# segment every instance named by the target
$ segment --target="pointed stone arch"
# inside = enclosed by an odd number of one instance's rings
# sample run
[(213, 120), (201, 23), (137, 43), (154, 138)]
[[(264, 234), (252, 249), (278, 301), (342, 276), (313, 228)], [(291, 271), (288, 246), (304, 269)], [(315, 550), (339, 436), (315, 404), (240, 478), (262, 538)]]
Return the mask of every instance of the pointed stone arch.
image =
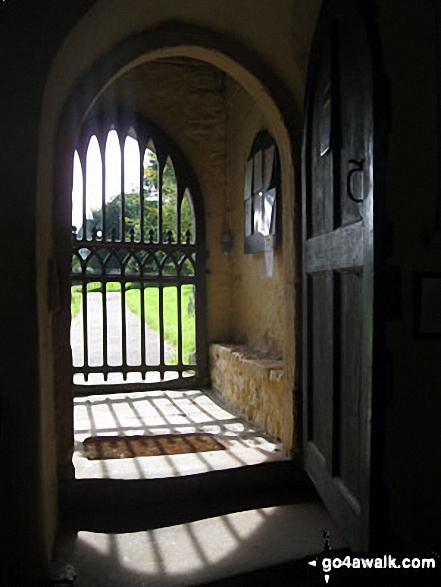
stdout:
[[(293, 392), (298, 386), (298, 362), (296, 355), (299, 334), (296, 328), (297, 313), (298, 251), (294, 243), (299, 240), (299, 219), (295, 212), (298, 206), (294, 162), (300, 149), (300, 109), (289, 89), (267, 64), (248, 49), (223, 35), (199, 27), (170, 23), (151, 31), (147, 31), (126, 39), (92, 64), (73, 85), (72, 79), (67, 99), (62, 104), (52, 140), (52, 162), (56, 154), (57, 164), (53, 168), (52, 188), (39, 195), (44, 200), (48, 193), (54, 194), (50, 201), (39, 205), (40, 219), (39, 226), (48, 228), (51, 236), (37, 252), (44, 257), (54, 257), (58, 284), (67, 283), (70, 269), (69, 240), (65, 237), (70, 214), (69, 206), (63, 194), (70, 193), (72, 178), (70, 155), (77, 131), (87, 118), (99, 96), (115, 79), (140, 63), (173, 56), (187, 57), (207, 62), (228, 74), (247, 90), (268, 120), (269, 130), (279, 146), (281, 169), (281, 180), (284, 187), (283, 210), (283, 268), (285, 288), (285, 314), (284, 355), (290, 359), (286, 361), (282, 440), (286, 446), (293, 447), (295, 399)], [(53, 387), (57, 392), (60, 413), (57, 417), (64, 438), (59, 440), (59, 455), (68, 454), (73, 439), (68, 438), (65, 431), (71, 428), (71, 416), (68, 404), (70, 382), (66, 376), (66, 366), (70, 358), (70, 349), (64, 333), (68, 330), (69, 317), (66, 311), (71, 292), (61, 290), (59, 296), (61, 310), (52, 322), (51, 345), (64, 359), (55, 358), (55, 365), (44, 365), (52, 374)], [(54, 80), (49, 80), (46, 93), (55, 92)], [(70, 477), (70, 466), (64, 460), (64, 467)], [(50, 319), (49, 315), (43, 310), (42, 321)], [(53, 112), (46, 112), (46, 117), (53, 120)]]

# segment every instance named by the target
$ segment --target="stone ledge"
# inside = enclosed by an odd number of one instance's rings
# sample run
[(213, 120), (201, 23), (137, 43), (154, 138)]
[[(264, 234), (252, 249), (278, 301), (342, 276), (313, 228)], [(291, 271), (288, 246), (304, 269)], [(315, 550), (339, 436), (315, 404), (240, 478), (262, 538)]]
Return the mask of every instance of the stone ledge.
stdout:
[(214, 343), (210, 345), (210, 365), (212, 385), (221, 395), (225, 400), (247, 416), (250, 420), (258, 424), (270, 434), (277, 438), (281, 438), (281, 433), (283, 406), (283, 360), (262, 351), (251, 349), (245, 345)]
[(283, 368), (284, 364), (282, 359), (277, 359), (270, 356), (269, 354), (262, 351), (258, 351), (244, 345), (234, 345), (228, 344), (214, 343), (210, 345), (214, 349), (223, 352), (231, 353), (233, 357), (244, 363), (252, 364), (261, 369), (273, 371), (277, 371), (283, 374)]

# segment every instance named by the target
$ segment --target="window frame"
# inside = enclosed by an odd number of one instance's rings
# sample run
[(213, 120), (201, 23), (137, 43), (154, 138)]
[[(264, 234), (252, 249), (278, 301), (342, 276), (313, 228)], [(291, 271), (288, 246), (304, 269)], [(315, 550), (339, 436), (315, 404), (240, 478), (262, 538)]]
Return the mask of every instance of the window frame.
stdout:
[[(268, 237), (271, 236), (270, 246), (276, 249), (279, 238), (279, 216), (278, 211), (280, 196), (280, 165), (277, 145), (273, 137), (265, 130), (261, 130), (257, 134), (252, 144), (245, 168), (244, 185), (244, 254), (251, 254), (264, 252), (268, 246)], [(271, 218), (266, 227), (268, 234), (266, 235), (258, 229), (258, 225), (265, 222), (265, 215), (264, 206), (266, 202), (271, 209)], [(268, 160), (269, 156), (273, 161)]]

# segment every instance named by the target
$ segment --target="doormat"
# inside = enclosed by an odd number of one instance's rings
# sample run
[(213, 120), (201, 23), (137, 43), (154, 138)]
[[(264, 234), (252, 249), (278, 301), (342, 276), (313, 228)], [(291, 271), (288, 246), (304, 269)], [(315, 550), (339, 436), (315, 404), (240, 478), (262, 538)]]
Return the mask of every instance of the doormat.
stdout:
[(173, 434), (148, 436), (144, 435), (122, 436), (98, 436), (86, 438), (83, 442), (85, 457), (91, 460), (129, 458), (148, 456), (155, 456), (194, 453), (227, 449), (212, 434)]

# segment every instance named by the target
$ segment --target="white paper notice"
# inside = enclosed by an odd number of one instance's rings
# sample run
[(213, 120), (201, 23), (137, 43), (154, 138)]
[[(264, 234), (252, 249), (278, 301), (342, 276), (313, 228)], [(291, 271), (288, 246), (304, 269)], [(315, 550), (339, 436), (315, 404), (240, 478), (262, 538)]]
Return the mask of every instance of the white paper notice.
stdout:
[(270, 277), (273, 275), (274, 253), (274, 235), (266, 235), (264, 242), (264, 273), (265, 277)]

